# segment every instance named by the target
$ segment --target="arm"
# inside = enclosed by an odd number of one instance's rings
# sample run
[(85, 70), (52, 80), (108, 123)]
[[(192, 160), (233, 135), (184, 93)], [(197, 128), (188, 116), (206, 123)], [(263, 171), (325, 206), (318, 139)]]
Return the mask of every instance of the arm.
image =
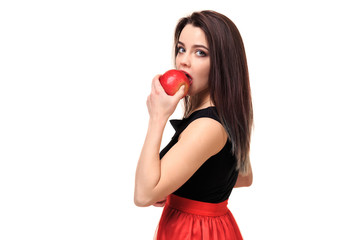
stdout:
[[(152, 92), (148, 100), (148, 106), (150, 118), (147, 135), (138, 162), (135, 179), (135, 184), (134, 201), (137, 206), (148, 206), (162, 200), (167, 196), (172, 193), (185, 183), (207, 159), (221, 150), (225, 144), (227, 139), (226, 133), (221, 124), (214, 120), (209, 118), (201, 118), (194, 121), (183, 131), (178, 142), (167, 152), (160, 162), (159, 155), (160, 145), (165, 124), (172, 112), (167, 110), (161, 110), (162, 108), (166, 109), (170, 105), (170, 100), (165, 98), (174, 98), (166, 95), (162, 88), (158, 86), (159, 82), (155, 79)], [(182, 95), (181, 92), (177, 97), (181, 96), (175, 102), (175, 108)], [(162, 101), (167, 104), (161, 104)]]
[(175, 109), (180, 99), (169, 97), (164, 91), (159, 82), (160, 75), (158, 75), (153, 78), (151, 93), (146, 100), (149, 116), (148, 130), (138, 162), (135, 178), (135, 185), (134, 200), (135, 204), (139, 206), (143, 204), (148, 195), (147, 190), (153, 188), (159, 180), (160, 174), (160, 163), (159, 154), (161, 141), (164, 128), (169, 117)]
[(249, 170), (247, 175), (243, 175), (239, 173), (238, 176), (236, 183), (234, 187), (234, 188), (243, 187), (248, 187), (252, 185), (253, 177), (252, 169), (251, 167), (251, 163), (249, 163)]
[[(154, 158), (149, 158), (145, 156), (140, 157), (138, 167), (144, 166), (144, 163), (153, 163), (153, 165), (147, 165), (148, 169), (142, 173), (138, 172), (137, 175), (138, 180), (143, 177), (147, 179), (147, 184), (137, 185), (137, 192), (135, 192), (135, 204), (139, 206), (148, 206), (157, 202), (172, 193), (185, 183), (208, 158), (220, 151), (225, 144), (227, 139), (225, 131), (221, 125), (215, 120), (207, 118), (200, 118), (191, 123), (183, 132), (177, 144), (174, 145), (161, 160)], [(152, 182), (151, 186), (148, 182)]]

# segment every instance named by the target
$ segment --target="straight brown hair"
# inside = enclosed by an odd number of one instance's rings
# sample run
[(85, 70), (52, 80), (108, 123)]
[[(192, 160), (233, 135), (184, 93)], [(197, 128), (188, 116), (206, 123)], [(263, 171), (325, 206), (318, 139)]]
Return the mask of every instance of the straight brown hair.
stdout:
[[(243, 174), (247, 174), (250, 162), (249, 156), (251, 135), (253, 124), (253, 111), (248, 69), (245, 50), (241, 35), (235, 24), (227, 17), (214, 11), (193, 12), (190, 16), (180, 19), (175, 30), (175, 59), (178, 53), (177, 46), (180, 35), (184, 27), (188, 24), (198, 27), (204, 31), (209, 46), (210, 62), (209, 85), (210, 97), (216, 108), (220, 119), (227, 132), (230, 141), (232, 145), (232, 152), (237, 160), (237, 168)], [(196, 107), (197, 101), (196, 97), (185, 96), (184, 101), (184, 118)]]

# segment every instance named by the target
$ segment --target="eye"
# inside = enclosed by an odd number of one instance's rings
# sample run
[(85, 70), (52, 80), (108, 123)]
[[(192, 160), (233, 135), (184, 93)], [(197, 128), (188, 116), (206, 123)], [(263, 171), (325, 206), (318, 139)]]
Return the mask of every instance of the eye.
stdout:
[(184, 53), (185, 51), (186, 50), (182, 47), (178, 47), (177, 50), (178, 53)]
[(197, 50), (196, 53), (197, 56), (203, 57), (207, 56), (206, 52), (205, 52), (201, 50)]

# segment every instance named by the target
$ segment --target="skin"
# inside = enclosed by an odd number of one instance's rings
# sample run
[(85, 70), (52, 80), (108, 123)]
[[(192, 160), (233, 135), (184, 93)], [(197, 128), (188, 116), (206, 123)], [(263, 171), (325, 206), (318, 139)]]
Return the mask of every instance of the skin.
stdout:
[[(160, 162), (159, 156), (161, 141), (165, 126), (169, 118), (175, 110), (184, 93), (184, 87), (181, 87), (173, 97), (166, 94), (159, 81), (160, 74), (153, 78), (151, 92), (147, 100), (147, 104), (149, 115), (148, 131), (144, 143), (138, 162), (135, 179), (134, 203), (138, 206), (144, 207), (150, 205), (159, 206), (163, 206), (168, 195), (172, 193), (185, 183), (198, 169), (206, 160), (220, 151), (224, 146), (227, 140), (227, 135), (225, 130), (221, 124), (215, 120), (208, 118), (200, 118), (192, 122), (181, 134), (178, 141), (165, 155)], [(188, 93), (191, 96), (197, 96), (199, 100), (198, 105), (194, 111), (200, 109), (212, 106), (208, 86), (208, 82), (210, 67), (210, 58), (208, 52), (208, 44), (204, 32), (199, 28), (188, 24), (183, 30), (180, 35), (178, 47), (178, 54), (176, 58), (176, 68), (187, 72), (193, 77), (193, 82)], [(246, 181), (247, 177), (242, 177), (238, 176), (238, 187), (247, 185), (250, 182)]]
[(177, 45), (178, 51), (177, 56), (175, 60), (176, 68), (188, 72), (192, 76), (193, 80), (192, 86), (189, 90), (188, 95), (190, 96), (199, 95), (204, 99), (209, 100), (208, 79), (209, 79), (210, 63), (209, 51), (207, 41), (205, 35), (201, 29), (197, 27), (190, 25), (185, 26), (180, 35), (179, 41)]

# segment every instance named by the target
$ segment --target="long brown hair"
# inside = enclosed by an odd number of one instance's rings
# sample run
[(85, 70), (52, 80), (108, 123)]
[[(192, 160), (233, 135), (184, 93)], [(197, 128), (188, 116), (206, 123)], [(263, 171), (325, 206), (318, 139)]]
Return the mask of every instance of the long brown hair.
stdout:
[[(177, 46), (180, 35), (184, 27), (188, 24), (201, 28), (204, 32), (209, 45), (210, 63), (209, 85), (210, 97), (216, 108), (220, 119), (227, 132), (230, 141), (232, 145), (232, 152), (238, 161), (237, 166), (241, 173), (246, 174), (248, 170), (250, 161), (249, 158), (251, 134), (253, 123), (253, 113), (251, 93), (246, 55), (242, 38), (236, 26), (230, 19), (223, 15), (214, 11), (193, 12), (190, 16), (180, 19), (175, 30), (175, 59), (178, 53)], [(196, 106), (197, 98), (186, 96), (184, 100), (185, 111), (183, 116), (187, 116)]]

